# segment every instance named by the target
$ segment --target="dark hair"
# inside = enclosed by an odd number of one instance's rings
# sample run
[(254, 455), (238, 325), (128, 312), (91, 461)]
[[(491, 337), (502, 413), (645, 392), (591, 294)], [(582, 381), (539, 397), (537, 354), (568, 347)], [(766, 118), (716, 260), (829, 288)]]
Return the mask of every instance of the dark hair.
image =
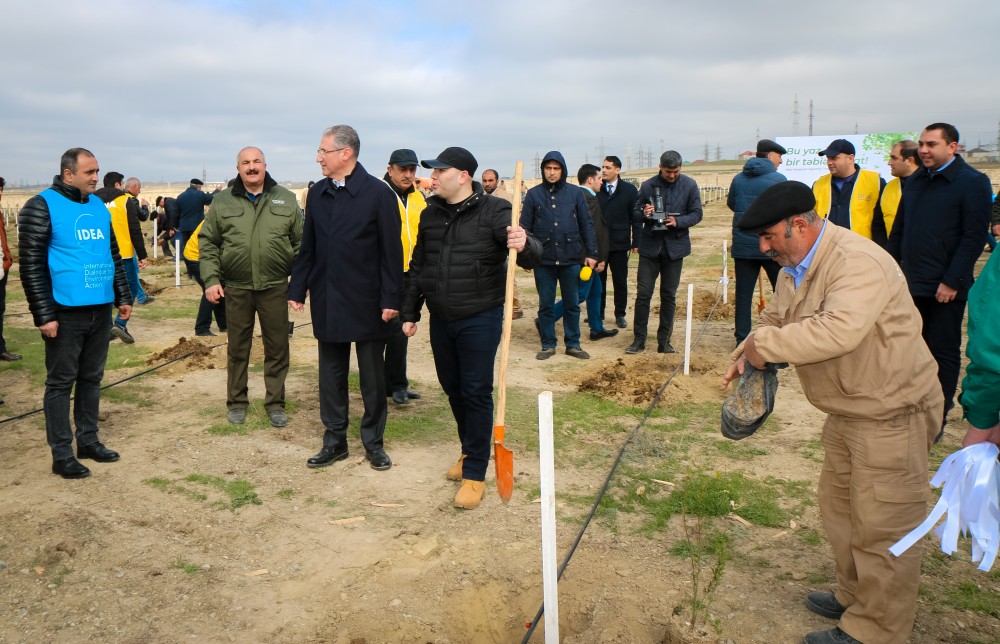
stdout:
[(588, 179), (600, 174), (600, 168), (592, 164), (584, 163), (580, 168), (577, 174), (578, 184), (582, 187)]
[(622, 166), (622, 163), (619, 157), (612, 155), (610, 155), (605, 157), (604, 161), (610, 162), (616, 168), (620, 170)]
[(918, 152), (919, 148), (916, 142), (906, 139), (908, 140), (902, 140), (897, 143), (900, 147), (900, 156), (902, 160), (911, 159), (919, 166), (921, 163), (918, 157)]
[(162, 196), (157, 196), (154, 202), (155, 206), (160, 206), (162, 202), (163, 204), (164, 197)]
[(108, 172), (104, 175), (103, 182), (104, 187), (112, 187), (116, 184), (122, 182), (124, 178), (124, 175), (118, 172), (110, 171), (112, 172)]
[(0, 177), (0, 189), (3, 189), (5, 186), (5, 180), (1, 175)]
[(60, 162), (60, 175), (63, 171), (68, 169), (71, 173), (75, 174), (77, 171), (79, 156), (94, 157), (93, 153), (86, 149), (79, 147), (75, 148), (72, 148), (63, 153)]
[(960, 137), (959, 132), (952, 124), (938, 122), (940, 123), (933, 123), (923, 128), (926, 130), (940, 130), (942, 134), (942, 137), (946, 143), (957, 143)]
[(493, 173), (494, 177), (499, 181), (499, 176), (498, 172), (494, 169), (489, 168), (482, 171), (482, 177), (485, 177), (486, 173), (490, 172)]
[(312, 188), (315, 184), (316, 182), (311, 180), (311, 181), (308, 182), (307, 187), (308, 188)]
[(661, 168), (672, 169), (679, 168), (682, 164), (682, 157), (677, 151), (669, 150), (661, 154), (659, 164)]

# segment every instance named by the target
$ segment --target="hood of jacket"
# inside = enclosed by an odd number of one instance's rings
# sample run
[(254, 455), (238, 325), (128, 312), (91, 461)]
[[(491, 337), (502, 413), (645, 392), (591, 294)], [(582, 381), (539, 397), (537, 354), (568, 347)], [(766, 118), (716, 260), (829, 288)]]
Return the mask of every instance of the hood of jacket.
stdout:
[(742, 172), (747, 175), (753, 177), (760, 176), (778, 171), (769, 159), (755, 157), (748, 160), (744, 166)]
[[(553, 185), (556, 187), (560, 187), (566, 183), (568, 174), (566, 163), (562, 154), (558, 151), (549, 151), (543, 158), (541, 162), (540, 169), (543, 183), (547, 185)], [(562, 169), (562, 174), (560, 179), (555, 184), (551, 184), (545, 180), (544, 165), (550, 161), (555, 161), (559, 163)]]
[(96, 196), (103, 202), (108, 203), (124, 195), (126, 193), (121, 189), (117, 188), (113, 187), (103, 187), (96, 190), (94, 194)]
[[(247, 190), (242, 180), (242, 177), (238, 175), (232, 188), (233, 195), (237, 197), (246, 197), (247, 193)], [(272, 178), (268, 172), (265, 172), (265, 179), (262, 192), (265, 192), (277, 185), (277, 182)]]

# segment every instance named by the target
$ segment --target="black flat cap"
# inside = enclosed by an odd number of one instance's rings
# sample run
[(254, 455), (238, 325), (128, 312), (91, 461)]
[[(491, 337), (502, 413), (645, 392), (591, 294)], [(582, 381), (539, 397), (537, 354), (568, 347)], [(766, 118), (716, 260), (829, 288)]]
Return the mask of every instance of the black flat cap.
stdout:
[(782, 155), (788, 154), (785, 148), (774, 141), (769, 139), (762, 139), (757, 142), (756, 154), (765, 154), (773, 152)]
[(416, 153), (410, 149), (399, 149), (392, 152), (388, 161), (389, 165), (397, 165), (403, 167), (410, 166), (414, 166), (418, 164), (418, 159)]
[(468, 172), (470, 175), (474, 175), (478, 167), (478, 163), (473, 155), (466, 149), (459, 147), (449, 147), (440, 153), (435, 159), (425, 160), (421, 161), (421, 165), (426, 168), (433, 169), (439, 169), (454, 168)]
[(818, 153), (819, 156), (835, 157), (841, 154), (849, 154), (853, 155), (856, 153), (854, 145), (849, 141), (845, 139), (837, 139), (832, 141), (826, 149)]
[(200, 186), (204, 185), (203, 181), (197, 178), (192, 178), (190, 182), (191, 185)]
[(740, 230), (750, 232), (759, 232), (789, 217), (805, 213), (812, 210), (815, 206), (816, 200), (811, 188), (805, 184), (795, 181), (787, 181), (773, 185), (760, 194), (751, 204), (737, 225)]

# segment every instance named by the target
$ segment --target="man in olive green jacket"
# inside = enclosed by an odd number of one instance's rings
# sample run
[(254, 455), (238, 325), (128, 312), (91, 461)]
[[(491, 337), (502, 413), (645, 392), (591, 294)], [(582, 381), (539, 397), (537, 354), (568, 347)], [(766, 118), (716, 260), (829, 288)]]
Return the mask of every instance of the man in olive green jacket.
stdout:
[(248, 369), (254, 326), (254, 314), (260, 318), (264, 353), (265, 408), (272, 426), (284, 427), (288, 420), (284, 410), (284, 384), (289, 366), (288, 311), (288, 278), (302, 237), (303, 223), (294, 194), (276, 183), (266, 171), (264, 155), (257, 147), (246, 147), (237, 156), (238, 177), (232, 187), (216, 195), (199, 234), (201, 276), (205, 286), (205, 297), (214, 304), (224, 297), (229, 339), (227, 367), (228, 374), (227, 393), (228, 421), (234, 424), (243, 424), (246, 418)]

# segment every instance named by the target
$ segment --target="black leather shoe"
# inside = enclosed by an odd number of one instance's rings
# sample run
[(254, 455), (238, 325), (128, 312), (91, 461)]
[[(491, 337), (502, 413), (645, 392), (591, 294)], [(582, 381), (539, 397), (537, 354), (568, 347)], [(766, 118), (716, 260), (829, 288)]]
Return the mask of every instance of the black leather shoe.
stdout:
[(345, 445), (334, 448), (323, 447), (317, 454), (307, 460), (307, 467), (314, 468), (325, 467), (335, 462), (347, 459), (349, 455), (348, 447)]
[(669, 354), (676, 353), (676, 351), (669, 342), (665, 344), (659, 344), (657, 350), (658, 353), (664, 353)]
[(409, 398), (405, 390), (400, 390), (392, 393), (392, 399), (394, 403), (400, 405), (404, 405), (409, 403)]
[(410, 389), (406, 389), (406, 394), (409, 399), (413, 400), (417, 399), (421, 399), (421, 394), (415, 391)]
[(616, 325), (620, 328), (622, 329), (627, 328), (627, 322), (625, 316), (617, 316), (616, 319)]
[(619, 329), (606, 329), (601, 331), (591, 332), (590, 335), (590, 340), (595, 341), (606, 338), (615, 336), (619, 333)]
[(23, 356), (19, 354), (12, 353), (7, 351), (3, 351), (5, 352), (0, 352), (0, 361), (10, 362), (17, 361), (21, 360)]
[(65, 459), (61, 459), (53, 461), (52, 472), (66, 479), (74, 479), (85, 478), (91, 475), (90, 470), (75, 458), (71, 457)]
[(392, 461), (382, 447), (374, 450), (366, 450), (366, 458), (370, 463), (371, 468), (375, 470), (382, 471), (390, 469), (392, 465)]
[(105, 463), (118, 461), (120, 457), (119, 453), (109, 449), (99, 442), (85, 446), (78, 446), (77, 453), (78, 459), (91, 459), (100, 462)]
[(803, 640), (803, 644), (862, 644), (862, 643), (837, 627), (827, 631), (820, 631), (812, 632), (806, 635)]
[(836, 599), (834, 593), (830, 592), (821, 592), (817, 591), (808, 593), (805, 600), (806, 607), (811, 611), (817, 614), (830, 619), (839, 619), (846, 610)]
[(645, 351), (645, 344), (637, 341), (629, 345), (625, 350), (625, 354), (636, 354)]

